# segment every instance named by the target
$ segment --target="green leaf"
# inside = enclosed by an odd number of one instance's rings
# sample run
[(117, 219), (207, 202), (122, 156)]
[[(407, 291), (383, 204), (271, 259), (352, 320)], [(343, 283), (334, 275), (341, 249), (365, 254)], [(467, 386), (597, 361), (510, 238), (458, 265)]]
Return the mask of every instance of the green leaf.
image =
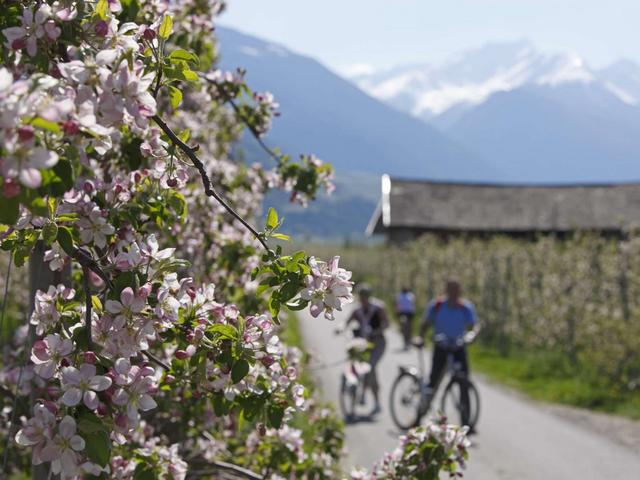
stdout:
[(30, 124), (34, 127), (45, 130), (55, 133), (61, 133), (61, 128), (57, 123), (43, 119), (45, 118), (37, 117), (30, 121)]
[(85, 451), (88, 457), (94, 462), (103, 467), (107, 465), (110, 459), (111, 451), (111, 443), (107, 429), (103, 422), (94, 414), (86, 411), (82, 411), (78, 420), (78, 428), (80, 435), (85, 441)]
[(269, 426), (278, 429), (281, 427), (285, 410), (281, 406), (271, 405), (268, 410), (268, 414)]
[(98, 296), (94, 295), (93, 294), (91, 298), (92, 300), (92, 305), (95, 310), (102, 311), (103, 308), (102, 303)]
[(234, 363), (231, 373), (231, 378), (233, 383), (237, 383), (243, 379), (248, 373), (250, 368), (249, 364), (245, 359), (240, 359)]
[(221, 395), (216, 395), (213, 399), (213, 405), (215, 414), (220, 417), (227, 415), (229, 411), (229, 406), (225, 398)]
[(238, 332), (236, 328), (231, 325), (223, 324), (215, 324), (208, 329), (212, 333), (217, 333), (220, 337), (235, 340), (238, 338)]
[(168, 58), (171, 60), (177, 60), (190, 61), (196, 64), (199, 64), (199, 60), (197, 55), (193, 53), (187, 51), (183, 49), (178, 49), (171, 52)]
[(182, 141), (186, 143), (190, 138), (190, 129), (186, 128), (187, 129), (183, 129), (178, 135), (178, 138)]
[(56, 239), (58, 234), (58, 227), (55, 222), (50, 220), (43, 226), (42, 231), (42, 237), (44, 241), (47, 245), (51, 245)]
[(54, 218), (57, 207), (57, 200), (53, 197), (49, 197), (47, 200), (47, 204), (49, 216), (49, 218), (53, 219)]
[(144, 463), (139, 463), (136, 467), (134, 471), (133, 480), (156, 480), (157, 478), (155, 471), (152, 467)]
[(95, 14), (96, 14), (103, 20), (107, 20), (108, 16), (109, 8), (108, 1), (106, 0), (100, 0), (96, 6), (95, 10)]
[(187, 206), (186, 201), (183, 195), (178, 192), (173, 191), (173, 193), (168, 199), (168, 204), (180, 218), (183, 222), (186, 220), (187, 210)]
[(304, 300), (299, 300), (298, 303), (287, 303), (286, 305), (289, 310), (296, 311), (300, 311), (304, 309), (308, 306), (309, 302)]
[(285, 241), (290, 241), (290, 236), (285, 234), (279, 233), (273, 233), (271, 236), (271, 237)]
[(57, 164), (53, 168), (53, 170), (60, 179), (64, 186), (66, 190), (71, 189), (74, 185), (74, 172), (73, 167), (70, 161), (64, 158), (59, 160)]
[(102, 421), (94, 414), (86, 410), (81, 410), (79, 417), (77, 422), (79, 431), (82, 436), (103, 431), (107, 431)]
[(174, 86), (169, 86), (169, 96), (171, 105), (174, 109), (178, 108), (182, 100), (183, 96), (181, 90)]
[(71, 256), (74, 254), (74, 247), (72, 230), (68, 227), (59, 227), (57, 233), (57, 240), (60, 245), (65, 252), (66, 253)]
[(166, 67), (163, 71), (166, 77), (170, 79), (174, 79), (186, 81), (198, 81), (199, 79), (197, 73), (191, 70), (189, 66), (185, 61), (180, 60), (175, 62), (173, 67)]
[(271, 230), (275, 229), (278, 225), (278, 215), (275, 209), (271, 207), (268, 211), (267, 219), (266, 224), (267, 229)]
[(160, 38), (166, 40), (171, 34), (173, 30), (173, 21), (170, 15), (165, 14), (162, 22), (159, 29), (158, 34)]
[(19, 215), (19, 205), (20, 203), (18, 197), (7, 198), (0, 196), (2, 206), (0, 209), (0, 224), (13, 225), (16, 221)]

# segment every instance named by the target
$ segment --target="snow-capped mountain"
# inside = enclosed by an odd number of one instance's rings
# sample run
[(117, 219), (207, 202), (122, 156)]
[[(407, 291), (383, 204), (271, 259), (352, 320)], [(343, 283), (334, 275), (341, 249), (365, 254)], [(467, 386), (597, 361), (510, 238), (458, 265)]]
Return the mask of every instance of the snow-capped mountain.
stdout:
[(457, 112), (456, 118), (463, 111), (482, 103), (495, 93), (512, 91), (525, 86), (544, 86), (555, 87), (567, 84), (601, 82), (605, 88), (625, 103), (636, 104), (640, 98), (640, 67), (632, 62), (620, 62), (600, 71), (593, 71), (580, 56), (574, 53), (546, 54), (539, 52), (528, 41), (510, 43), (490, 44), (461, 54), (441, 65), (414, 65), (355, 75), (350, 78), (369, 94), (417, 117), (427, 120), (433, 120), (440, 116)]

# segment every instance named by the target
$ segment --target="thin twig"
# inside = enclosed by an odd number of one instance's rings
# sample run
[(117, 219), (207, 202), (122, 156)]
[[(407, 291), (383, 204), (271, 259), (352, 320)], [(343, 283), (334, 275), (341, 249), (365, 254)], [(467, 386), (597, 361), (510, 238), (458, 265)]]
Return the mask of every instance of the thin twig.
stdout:
[(144, 355), (152, 361), (167, 371), (171, 370), (171, 367), (158, 358), (154, 356), (154, 355), (147, 351), (142, 351), (143, 355)]
[(285, 155), (279, 154), (265, 144), (260, 134), (250, 123), (244, 116), (239, 108), (232, 98), (223, 92), (222, 94), (225, 99), (231, 106), (240, 120), (243, 122), (261, 148), (278, 163), (285, 161)]
[(5, 278), (5, 285), (3, 297), (2, 309), (0, 313), (0, 335), (4, 335), (4, 321), (7, 307), (9, 286), (11, 277), (11, 272), (13, 260), (13, 255), (9, 256), (9, 261)]
[(93, 350), (92, 339), (92, 298), (90, 289), (89, 274), (89, 268), (82, 266), (83, 276), (83, 285), (85, 292), (85, 322), (86, 332), (87, 348), (90, 352)]
[(226, 102), (230, 104), (237, 116), (244, 124), (250, 132), (260, 147), (279, 164), (285, 160), (285, 155), (279, 154), (269, 147), (266, 144), (262, 139), (261, 135), (245, 117), (240, 109), (231, 96), (230, 96), (214, 81), (203, 76), (200, 77), (204, 79), (209, 83), (218, 87), (218, 91), (222, 96)]
[(169, 138), (191, 161), (200, 174), (206, 195), (214, 198), (224, 207), (227, 212), (240, 222), (243, 226), (249, 230), (267, 251), (270, 251), (269, 246), (259, 233), (230, 206), (216, 191), (213, 187), (204, 165), (196, 154), (197, 148), (191, 147), (182, 141), (158, 115), (154, 115), (152, 118), (155, 122)]
[(204, 476), (214, 475), (222, 471), (232, 472), (233, 473), (252, 480), (262, 480), (264, 477), (250, 470), (231, 463), (219, 461), (215, 461), (208, 464), (213, 468), (202, 470), (190, 471), (189, 476), (197, 477)]
[(89, 269), (95, 273), (108, 285), (109, 289), (113, 290), (114, 286), (111, 280), (100, 267), (87, 250), (83, 249), (75, 248), (73, 252), (73, 258), (77, 260), (83, 268)]

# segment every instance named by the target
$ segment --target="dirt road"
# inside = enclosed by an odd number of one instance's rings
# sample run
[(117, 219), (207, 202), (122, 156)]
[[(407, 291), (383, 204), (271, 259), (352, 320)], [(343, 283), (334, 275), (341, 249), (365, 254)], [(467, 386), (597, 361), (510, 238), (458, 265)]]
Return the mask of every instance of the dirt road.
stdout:
[[(471, 480), (610, 480), (617, 479), (640, 480), (640, 423), (578, 410), (552, 406), (531, 401), (507, 389), (489, 382), (475, 374), (473, 378), (480, 391), (482, 407), (477, 436), (472, 436), (473, 446), (470, 453), (470, 462), (465, 477)], [(387, 336), (388, 343), (386, 353), (379, 367), (379, 376), (382, 387), (383, 412), (373, 421), (366, 421), (347, 426), (346, 432), (349, 455), (347, 462), (350, 466), (369, 466), (385, 452), (394, 448), (399, 432), (394, 426), (389, 413), (388, 399), (390, 386), (401, 364), (415, 364), (418, 360), (415, 352), (402, 352), (399, 332), (390, 329)], [(341, 362), (345, 358), (344, 339), (333, 334), (336, 324), (322, 319), (314, 319), (304, 312), (301, 316), (301, 325), (306, 346), (314, 356), (311, 367), (326, 400), (335, 401), (338, 397)]]

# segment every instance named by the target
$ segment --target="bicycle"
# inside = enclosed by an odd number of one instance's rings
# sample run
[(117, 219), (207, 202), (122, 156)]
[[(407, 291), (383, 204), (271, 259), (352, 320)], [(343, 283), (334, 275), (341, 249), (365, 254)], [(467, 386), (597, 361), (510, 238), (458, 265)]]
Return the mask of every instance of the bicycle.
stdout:
[(351, 338), (347, 344), (347, 358), (341, 375), (340, 390), (340, 408), (346, 420), (350, 421), (356, 418), (356, 406), (360, 403), (359, 400), (364, 398), (366, 385), (365, 384), (365, 377), (370, 372), (371, 367), (368, 362), (372, 344), (365, 339), (356, 336), (352, 330)]
[[(391, 391), (390, 405), (392, 418), (397, 427), (404, 430), (417, 426), (430, 409), (439, 386), (448, 371), (451, 375), (443, 393), (440, 406), (443, 415), (450, 419), (458, 416), (460, 424), (468, 426), (472, 430), (476, 425), (479, 417), (480, 401), (478, 390), (468, 377), (462, 370), (462, 366), (453, 359), (453, 354), (467, 344), (462, 337), (453, 341), (445, 341), (441, 338), (436, 338), (435, 343), (447, 351), (447, 367), (443, 372), (434, 389), (429, 388), (429, 380), (425, 372), (424, 347), (413, 344), (418, 347), (419, 367), (413, 367), (401, 366), (399, 373), (393, 384)], [(466, 391), (467, 401), (464, 401)]]

